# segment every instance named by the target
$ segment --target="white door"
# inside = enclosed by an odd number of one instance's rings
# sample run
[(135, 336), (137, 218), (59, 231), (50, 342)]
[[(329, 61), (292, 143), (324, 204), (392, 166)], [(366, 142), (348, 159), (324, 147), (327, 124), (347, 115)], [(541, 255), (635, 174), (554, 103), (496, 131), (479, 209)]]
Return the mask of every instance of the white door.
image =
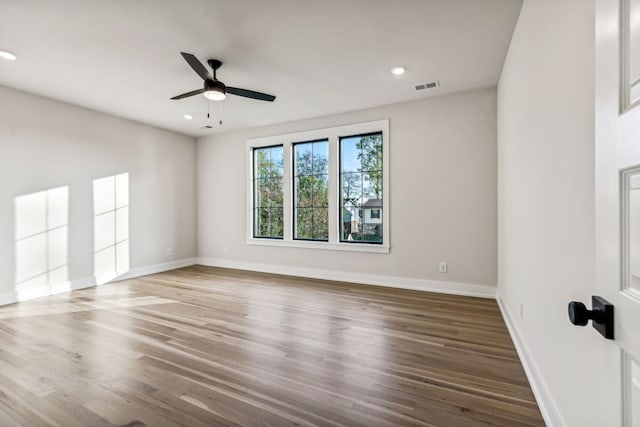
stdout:
[(601, 391), (612, 418), (610, 426), (618, 425), (640, 427), (640, 0), (596, 0), (596, 107), (595, 111), (596, 133), (595, 165), (596, 169), (596, 262), (598, 294), (615, 305), (615, 340), (602, 343), (604, 348), (615, 353), (615, 358), (602, 365), (606, 378)]

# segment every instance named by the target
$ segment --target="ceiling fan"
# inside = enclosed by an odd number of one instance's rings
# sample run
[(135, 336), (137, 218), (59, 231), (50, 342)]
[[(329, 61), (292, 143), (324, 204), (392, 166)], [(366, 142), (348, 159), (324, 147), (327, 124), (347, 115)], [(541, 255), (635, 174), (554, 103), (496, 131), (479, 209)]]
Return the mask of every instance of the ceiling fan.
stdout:
[(181, 52), (182, 56), (191, 67), (204, 81), (204, 88), (188, 92), (171, 98), (172, 100), (176, 100), (200, 94), (202, 94), (208, 99), (216, 101), (221, 101), (225, 99), (227, 93), (239, 96), (270, 102), (275, 100), (275, 96), (255, 91), (239, 88), (227, 86), (216, 78), (216, 72), (222, 65), (221, 61), (214, 59), (210, 59), (207, 61), (213, 72), (213, 74), (192, 54)]

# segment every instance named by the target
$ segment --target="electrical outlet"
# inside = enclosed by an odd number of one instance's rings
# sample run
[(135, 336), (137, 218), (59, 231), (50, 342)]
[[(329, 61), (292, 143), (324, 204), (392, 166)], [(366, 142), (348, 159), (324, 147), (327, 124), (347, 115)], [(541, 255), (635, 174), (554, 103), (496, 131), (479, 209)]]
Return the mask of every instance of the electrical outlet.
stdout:
[(166, 255), (169, 256), (173, 255), (173, 249), (170, 247), (169, 246), (166, 250)]
[(223, 249), (223, 250), (225, 254), (228, 253), (229, 249), (228, 246), (224, 246)]
[(439, 272), (442, 273), (447, 273), (448, 271), (448, 263), (446, 262), (440, 262), (439, 265)]

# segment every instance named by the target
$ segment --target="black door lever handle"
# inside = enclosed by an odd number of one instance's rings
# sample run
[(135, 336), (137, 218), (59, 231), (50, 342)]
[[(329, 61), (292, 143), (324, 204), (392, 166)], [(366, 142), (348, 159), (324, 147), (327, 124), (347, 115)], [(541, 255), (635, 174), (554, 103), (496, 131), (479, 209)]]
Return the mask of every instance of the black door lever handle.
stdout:
[(592, 310), (588, 310), (582, 302), (572, 301), (568, 304), (568, 313), (570, 321), (575, 325), (584, 326), (588, 324), (589, 320), (593, 320), (593, 327), (601, 333), (606, 339), (614, 339), (614, 306), (603, 298), (598, 296), (592, 296)]
[(581, 302), (571, 301), (568, 308), (570, 321), (575, 325), (582, 326), (587, 325), (589, 320), (598, 320), (602, 317), (600, 311), (596, 310), (588, 310), (585, 305)]

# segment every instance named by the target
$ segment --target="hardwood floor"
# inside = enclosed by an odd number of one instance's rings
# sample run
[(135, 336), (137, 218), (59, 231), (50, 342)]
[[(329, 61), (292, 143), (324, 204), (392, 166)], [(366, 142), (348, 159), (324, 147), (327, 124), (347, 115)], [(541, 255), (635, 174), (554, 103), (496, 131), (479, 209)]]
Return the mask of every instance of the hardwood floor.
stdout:
[(190, 426), (492, 426), (544, 425), (537, 406), (495, 301), (480, 299), (196, 266), (0, 308), (0, 426)]

